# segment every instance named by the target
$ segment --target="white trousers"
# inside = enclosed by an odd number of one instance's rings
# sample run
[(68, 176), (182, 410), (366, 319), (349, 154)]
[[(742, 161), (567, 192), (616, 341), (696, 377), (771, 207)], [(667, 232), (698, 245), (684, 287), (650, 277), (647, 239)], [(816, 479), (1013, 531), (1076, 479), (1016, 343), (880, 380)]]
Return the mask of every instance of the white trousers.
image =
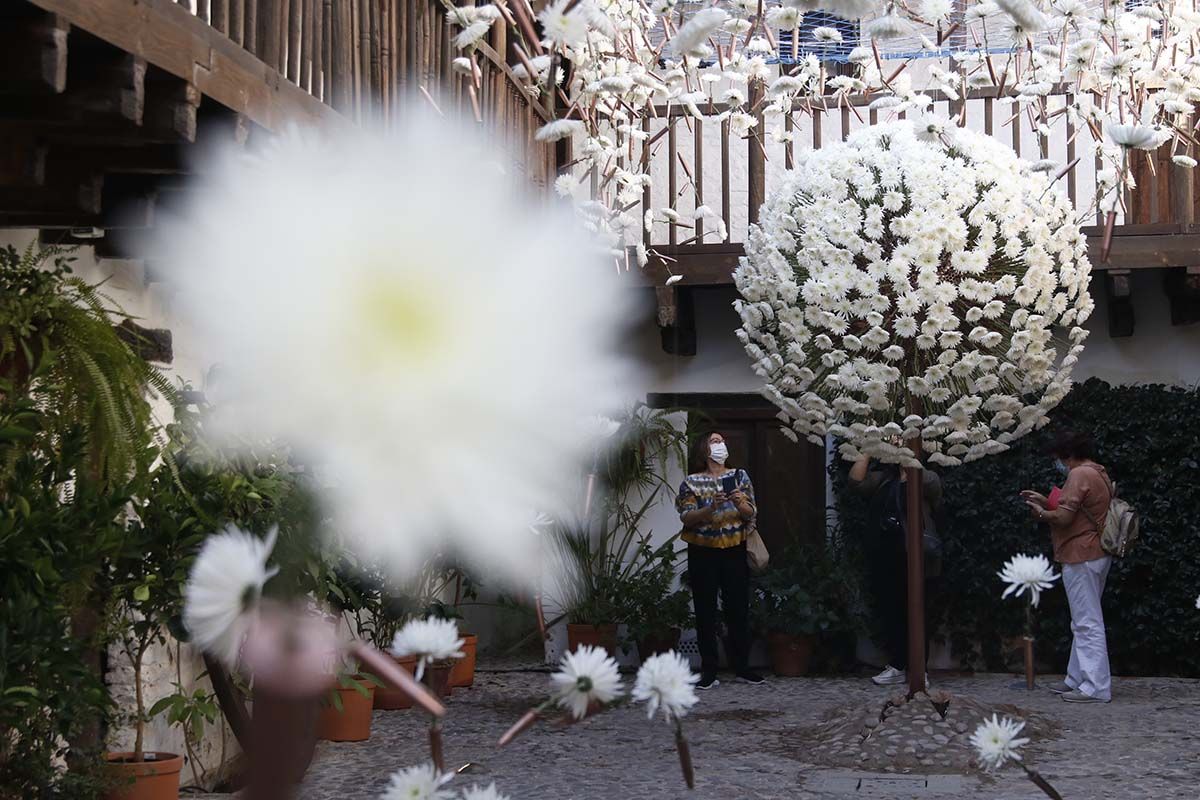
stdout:
[(1073, 639), (1066, 679), (1067, 685), (1089, 696), (1107, 701), (1111, 699), (1111, 677), (1101, 599), (1112, 560), (1111, 555), (1079, 564), (1062, 564), (1062, 578), (1069, 602)]

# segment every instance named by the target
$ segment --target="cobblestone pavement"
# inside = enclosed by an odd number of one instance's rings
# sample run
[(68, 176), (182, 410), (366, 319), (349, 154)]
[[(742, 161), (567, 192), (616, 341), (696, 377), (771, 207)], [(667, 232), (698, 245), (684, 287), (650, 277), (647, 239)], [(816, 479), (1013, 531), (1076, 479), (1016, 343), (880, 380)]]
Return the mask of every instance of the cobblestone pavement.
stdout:
[[(542, 722), (500, 751), (494, 744), (503, 731), (542, 696), (548, 684), (545, 672), (479, 672), (474, 688), (454, 691), (444, 726), (448, 767), (472, 764), (453, 784), (492, 783), (516, 800), (687, 798), (694, 800), (739, 800), (743, 798), (942, 798), (977, 797), (1001, 800), (1037, 800), (1045, 796), (1014, 766), (991, 778), (949, 770), (930, 775), (870, 772), (813, 765), (799, 732), (818, 723), (834, 710), (884, 702), (891, 693), (862, 678), (772, 679), (763, 687), (725, 683), (705, 694), (685, 725), (698, 774), (695, 792), (684, 789), (669, 727), (658, 718), (649, 722), (640, 706), (615, 709), (578, 725), (559, 729)], [(1044, 690), (1032, 693), (1010, 689), (1011, 675), (976, 675), (967, 677), (934, 676), (934, 687), (984, 703), (1015, 705), (1050, 718), (1056, 737), (1036, 742), (1026, 749), (1026, 761), (1052, 782), (1066, 800), (1143, 798), (1193, 800), (1200, 796), (1200, 681), (1172, 679), (1115, 679), (1111, 705), (1069, 705)], [(301, 791), (300, 800), (354, 800), (378, 797), (391, 771), (428, 759), (425, 721), (412, 711), (376, 712), (370, 741), (359, 743), (321, 743)]]

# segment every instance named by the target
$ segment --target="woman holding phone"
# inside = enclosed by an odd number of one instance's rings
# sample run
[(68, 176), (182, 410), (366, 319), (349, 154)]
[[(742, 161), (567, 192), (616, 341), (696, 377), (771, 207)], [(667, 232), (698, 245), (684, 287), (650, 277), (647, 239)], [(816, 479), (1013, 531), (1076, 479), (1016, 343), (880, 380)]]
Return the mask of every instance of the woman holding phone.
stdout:
[(717, 614), (719, 595), (730, 637), (730, 663), (738, 679), (753, 684), (762, 684), (764, 679), (749, 669), (749, 570), (745, 540), (756, 511), (753, 486), (745, 470), (728, 467), (728, 447), (720, 432), (712, 432), (698, 438), (693, 445), (689, 467), (690, 473), (681, 484), (676, 504), (684, 530), (681, 537), (688, 545), (688, 577), (692, 592), (701, 662), (701, 678), (696, 688), (708, 689), (718, 685)]

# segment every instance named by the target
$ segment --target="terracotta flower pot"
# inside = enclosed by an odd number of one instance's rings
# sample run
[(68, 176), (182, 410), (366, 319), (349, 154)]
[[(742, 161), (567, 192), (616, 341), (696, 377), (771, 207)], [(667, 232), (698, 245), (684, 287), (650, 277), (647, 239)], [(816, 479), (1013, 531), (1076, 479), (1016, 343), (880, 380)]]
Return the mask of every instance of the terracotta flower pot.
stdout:
[(450, 678), (450, 686), (455, 687), (469, 687), (473, 685), (476, 665), (477, 643), (477, 636), (472, 634), (466, 634), (462, 636), (464, 643), (461, 649), (465, 655), (453, 663)]
[(105, 754), (105, 771), (114, 783), (105, 796), (106, 800), (176, 800), (179, 796), (180, 771), (183, 765), (183, 757), (172, 753), (146, 752), (143, 761), (133, 761), (133, 752), (110, 752)]
[(573, 652), (581, 645), (588, 645), (604, 648), (613, 659), (617, 658), (617, 626), (613, 624), (590, 625), (570, 623), (567, 627), (569, 650)]
[(767, 637), (769, 654), (773, 671), (777, 675), (783, 677), (797, 677), (807, 674), (814, 644), (812, 637), (778, 632), (770, 632)]
[(649, 635), (637, 641), (637, 648), (639, 657), (643, 662), (654, 655), (667, 652), (673, 650), (677, 650), (681, 636), (681, 632), (677, 627), (666, 631), (660, 632), (654, 635)]
[[(408, 696), (400, 690), (389, 685), (375, 688), (373, 709), (378, 710), (401, 710), (410, 708), (412, 704)], [(416, 656), (406, 656), (402, 657), (392, 656), (398, 665), (410, 674), (415, 674)]]
[(426, 666), (422, 680), (425, 684), (436, 696), (449, 697), (452, 691), (451, 674), (453, 667), (452, 662), (430, 664)]
[(369, 738), (375, 685), (363, 679), (357, 679), (359, 684), (367, 690), (365, 695), (351, 687), (336, 686), (333, 690), (340, 697), (341, 705), (340, 711), (331, 701), (322, 706), (317, 726), (317, 737), (330, 741), (363, 741)]

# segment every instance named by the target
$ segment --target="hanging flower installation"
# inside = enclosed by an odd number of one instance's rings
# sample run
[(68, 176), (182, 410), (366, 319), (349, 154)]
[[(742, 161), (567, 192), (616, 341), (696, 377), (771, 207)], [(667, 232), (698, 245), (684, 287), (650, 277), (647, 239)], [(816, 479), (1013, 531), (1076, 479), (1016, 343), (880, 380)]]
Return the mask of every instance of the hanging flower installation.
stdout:
[[(889, 463), (919, 465), (908, 445), (917, 441), (935, 464), (955, 465), (1007, 449), (1009, 443), (1046, 423), (1046, 415), (1065, 395), (1087, 332), (1081, 327), (1092, 311), (1086, 243), (1064, 197), (1050, 189), (1048, 180), (989, 137), (924, 121), (876, 126), (853, 135), (844, 144), (805, 153), (765, 205), (747, 243), (747, 254), (733, 276), (742, 298), (735, 304), (744, 324), (738, 334), (791, 434), (820, 442), (826, 434), (838, 438), (845, 459), (869, 455)], [(1056, 326), (1067, 329), (1067, 341), (1055, 340)]]
[[(871, 96), (870, 107), (884, 124), (902, 114), (930, 116), (938, 127), (966, 123), (966, 97), (984, 92), (1013, 104), (1000, 137), (1031, 130), (1037, 137), (1077, 141), (1076, 161), (1100, 160), (1094, 193), (1081, 201), (1077, 219), (1125, 209), (1125, 188), (1132, 186), (1132, 166), (1139, 153), (1172, 142), (1173, 164), (1182, 170), (1195, 166), (1195, 139), (1190, 120), (1200, 96), (1200, 27), (1191, 4), (1157, 0), (1136, 3), (1056, 1), (1041, 5), (1027, 0), (975, 0), (957, 5), (944, 0), (902, 3), (885, 0), (836, 0), (688, 3), (671, 0), (559, 0), (541, 10), (539, 36), (528, 0), (462, 9), (447, 2), (447, 19), (460, 32), (456, 42), (467, 64), (461, 71), (470, 91), (489, 27), (502, 24), (520, 62), (512, 72), (519, 89), (557, 118), (538, 132), (541, 140), (576, 139), (575, 166), (560, 188), (620, 260), (631, 246), (642, 264), (649, 257), (642, 243), (642, 225), (667, 224), (692, 237), (688, 212), (676, 208), (686, 189), (662, 203), (660, 191), (649, 208), (640, 197), (655, 181), (642, 148), (661, 149), (664, 138), (649, 131), (667, 107), (682, 108), (690, 116), (727, 124), (738, 140), (758, 131), (779, 142), (792, 139), (786, 115), (809, 115), (846, 102), (850, 95)], [(846, 41), (854, 26), (804, 25), (806, 12), (819, 11), (858, 25), (857, 41)], [(828, 55), (849, 61), (854, 74), (830, 75)], [(698, 242), (722, 241), (723, 232), (713, 225), (694, 235)], [(1064, 166), (1045, 153), (1041, 168), (1054, 172)], [(596, 176), (589, 191), (579, 179), (590, 172)], [(776, 33), (789, 35), (790, 47), (781, 44)], [(907, 69), (921, 59), (929, 68)]]

